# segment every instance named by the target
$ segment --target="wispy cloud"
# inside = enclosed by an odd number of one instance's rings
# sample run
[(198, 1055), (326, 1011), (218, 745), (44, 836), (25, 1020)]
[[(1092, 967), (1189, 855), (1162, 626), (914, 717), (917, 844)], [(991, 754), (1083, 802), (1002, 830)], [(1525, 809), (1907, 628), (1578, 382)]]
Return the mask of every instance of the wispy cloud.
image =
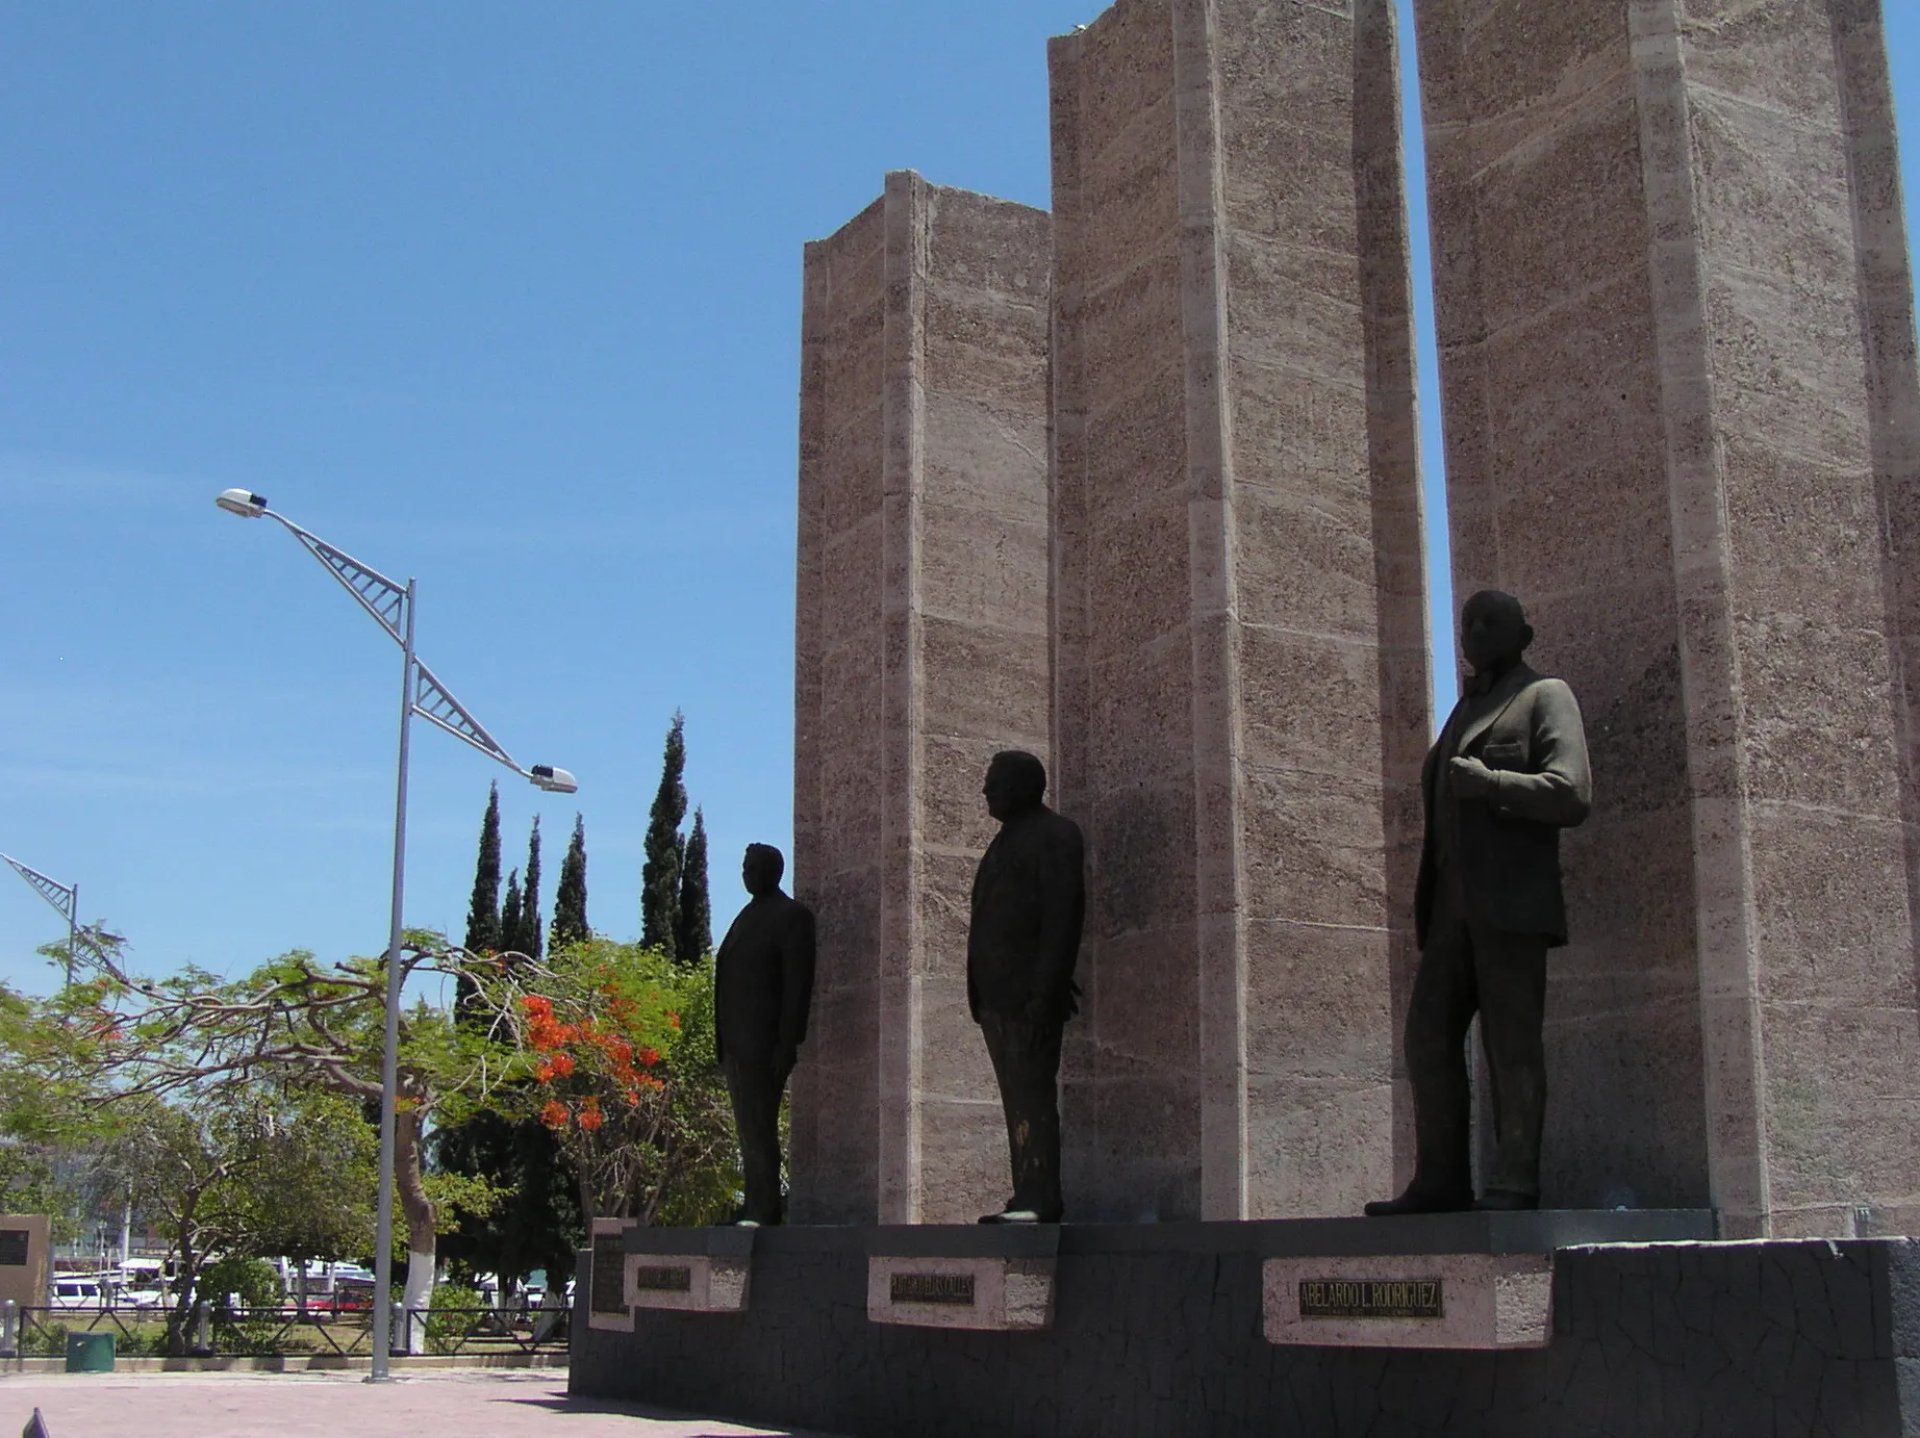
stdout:
[(41, 508), (85, 504), (90, 506), (146, 504), (175, 505), (188, 500), (207, 487), (206, 480), (65, 456), (12, 451), (0, 453), (0, 504), (10, 508)]

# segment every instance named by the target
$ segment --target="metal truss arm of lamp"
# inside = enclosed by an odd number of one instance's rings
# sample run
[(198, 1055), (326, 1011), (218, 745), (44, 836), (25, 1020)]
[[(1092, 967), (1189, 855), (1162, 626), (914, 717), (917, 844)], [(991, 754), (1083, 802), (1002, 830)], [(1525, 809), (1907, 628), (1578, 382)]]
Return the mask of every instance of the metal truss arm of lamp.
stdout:
[(413, 580), (400, 585), (269, 508), (265, 498), (243, 489), (228, 489), (215, 499), (219, 508), (244, 518), (272, 518), (289, 531), (403, 649), (404, 658), (387, 971), (377, 1212), (375, 1296), (372, 1315), (372, 1382), (388, 1380), (391, 1331), (392, 1210), (395, 1160), (398, 1031), (400, 1008), (402, 923), (406, 817), (411, 718), (416, 714), (504, 765), (546, 792), (575, 793), (578, 784), (568, 771), (547, 765), (520, 766), (417, 657), (414, 639), (417, 587)]
[(3, 853), (0, 857), (10, 866), (67, 921), (69, 929), (69, 942), (66, 960), (66, 984), (70, 988), (73, 981), (73, 967), (77, 951), (78, 915), (77, 885), (64, 885)]

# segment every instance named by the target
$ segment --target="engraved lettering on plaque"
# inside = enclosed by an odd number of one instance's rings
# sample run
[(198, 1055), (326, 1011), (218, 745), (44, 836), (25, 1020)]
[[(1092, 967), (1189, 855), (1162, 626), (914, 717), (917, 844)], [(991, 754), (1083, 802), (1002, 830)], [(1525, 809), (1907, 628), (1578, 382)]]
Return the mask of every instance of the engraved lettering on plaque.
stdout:
[(1303, 1319), (1409, 1319), (1436, 1320), (1444, 1318), (1443, 1282), (1439, 1279), (1355, 1279), (1351, 1280), (1319, 1279), (1298, 1282), (1299, 1315)]
[(933, 1304), (971, 1307), (975, 1305), (975, 1282), (973, 1274), (936, 1274), (895, 1272), (891, 1275), (890, 1292), (891, 1301), (897, 1303)]
[(590, 1291), (590, 1312), (602, 1314), (627, 1314), (623, 1291), (624, 1234), (596, 1234), (593, 1240)]
[(633, 1273), (633, 1285), (636, 1290), (648, 1292), (687, 1293), (691, 1291), (691, 1268), (687, 1266), (647, 1266), (636, 1267)]

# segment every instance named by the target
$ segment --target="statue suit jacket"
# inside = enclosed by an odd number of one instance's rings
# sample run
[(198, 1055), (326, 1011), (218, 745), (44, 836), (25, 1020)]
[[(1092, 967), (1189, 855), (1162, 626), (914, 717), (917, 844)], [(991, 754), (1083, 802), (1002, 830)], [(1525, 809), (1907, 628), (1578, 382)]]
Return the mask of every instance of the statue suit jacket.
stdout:
[[(1416, 923), (1419, 942), (1425, 945), (1437, 881), (1435, 824), (1457, 820), (1454, 853), (1470, 914), (1501, 932), (1546, 934), (1552, 947), (1566, 943), (1567, 925), (1558, 854), (1560, 828), (1578, 825), (1587, 817), (1591, 802), (1591, 780), (1581, 715), (1572, 692), (1562, 680), (1543, 677), (1521, 662), (1495, 682), (1481, 713), (1469, 723), (1464, 718), (1471, 699), (1464, 694), (1424, 763), (1425, 841), (1416, 894)], [(1454, 756), (1473, 756), (1497, 773), (1498, 793), (1485, 799), (1452, 799), (1453, 815), (1441, 813), (1440, 773)]]
[(1034, 997), (1050, 998), (1062, 1019), (1075, 1011), (1073, 978), (1084, 918), (1084, 850), (1081, 832), (1076, 823), (1041, 805), (1005, 823), (980, 861), (972, 891), (968, 947), (968, 995), (971, 1014), (977, 1022), (983, 1012), (1019, 1018)]
[(724, 1060), (728, 1053), (748, 1062), (770, 1060), (777, 1046), (797, 1047), (806, 1035), (815, 965), (815, 922), (811, 910), (782, 892), (753, 899), (733, 920), (716, 956), (716, 1057)]

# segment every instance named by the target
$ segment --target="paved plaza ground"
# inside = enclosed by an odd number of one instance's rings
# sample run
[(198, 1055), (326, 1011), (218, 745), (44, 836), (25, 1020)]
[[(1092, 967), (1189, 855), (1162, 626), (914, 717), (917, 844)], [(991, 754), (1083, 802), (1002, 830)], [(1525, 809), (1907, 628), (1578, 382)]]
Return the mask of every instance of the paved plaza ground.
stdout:
[(568, 1400), (564, 1370), (452, 1370), (401, 1375), (387, 1385), (369, 1385), (357, 1374), (65, 1374), (0, 1376), (0, 1438), (14, 1438), (39, 1408), (50, 1438), (392, 1438), (558, 1438), (709, 1438), (777, 1434), (790, 1438), (821, 1438), (791, 1430), (754, 1428), (599, 1400)]

